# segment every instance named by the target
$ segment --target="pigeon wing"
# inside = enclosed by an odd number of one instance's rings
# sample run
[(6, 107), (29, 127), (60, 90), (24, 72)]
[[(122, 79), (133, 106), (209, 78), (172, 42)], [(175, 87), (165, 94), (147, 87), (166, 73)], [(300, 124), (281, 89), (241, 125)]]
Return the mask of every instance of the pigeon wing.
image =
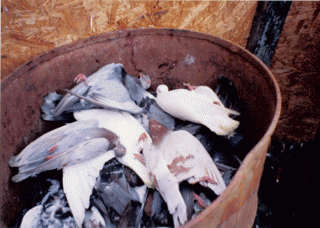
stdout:
[(104, 163), (110, 160), (115, 157), (114, 153), (112, 150), (97, 157), (84, 162), (80, 163), (70, 166), (65, 167), (63, 170), (63, 188), (69, 205), (72, 213), (78, 225), (78, 227), (82, 227), (82, 223), (85, 216), (85, 209), (89, 208), (90, 197), (97, 178), (99, 175), (100, 171), (103, 167)]

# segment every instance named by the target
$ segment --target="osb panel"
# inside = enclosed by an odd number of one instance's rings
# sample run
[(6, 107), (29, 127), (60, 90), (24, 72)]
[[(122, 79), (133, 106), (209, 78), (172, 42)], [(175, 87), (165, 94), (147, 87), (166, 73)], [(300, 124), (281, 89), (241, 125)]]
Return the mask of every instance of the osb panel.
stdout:
[(306, 2), (293, 2), (285, 23), (277, 48), (270, 67), (277, 79), (280, 86), (283, 100), (282, 107), (282, 114), (276, 130), (275, 135), (278, 138), (291, 141), (301, 142), (313, 139), (319, 126), (320, 114), (320, 34), (320, 2)]
[(99, 0), (5, 0), (1, 2), (2, 10), (1, 33), (2, 43), (1, 64), (2, 78), (31, 58), (59, 46), (84, 38), (101, 33), (132, 28), (163, 28), (184, 29), (202, 32), (218, 36), (231, 41), (245, 47), (258, 1), (242, 2), (190, 1), (126, 1), (117, 0), (111, 1)]

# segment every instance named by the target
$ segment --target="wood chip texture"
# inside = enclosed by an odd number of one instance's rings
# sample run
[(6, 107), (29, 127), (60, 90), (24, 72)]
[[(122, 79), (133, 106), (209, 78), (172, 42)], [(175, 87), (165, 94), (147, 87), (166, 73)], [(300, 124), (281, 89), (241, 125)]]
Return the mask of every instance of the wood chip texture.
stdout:
[(4, 0), (1, 3), (1, 34), (2, 44), (1, 63), (2, 79), (19, 66), (36, 56), (40, 55), (59, 46), (84, 38), (103, 33), (120, 30), (138, 28), (159, 28), (184, 29), (206, 33), (226, 39), (245, 47), (258, 1), (243, 2), (215, 1), (145, 1), (107, 0)]

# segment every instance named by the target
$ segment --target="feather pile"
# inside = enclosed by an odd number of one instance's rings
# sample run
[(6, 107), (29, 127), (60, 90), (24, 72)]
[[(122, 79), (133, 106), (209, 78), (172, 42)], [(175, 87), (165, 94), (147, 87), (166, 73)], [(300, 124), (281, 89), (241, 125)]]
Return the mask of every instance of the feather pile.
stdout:
[[(19, 173), (12, 177), (13, 182), (27, 181), (28, 178), (38, 178), (45, 174), (52, 185), (42, 190), (43, 200), (31, 204), (21, 220), (15, 225), (23, 227), (178, 227), (196, 216), (216, 199), (226, 188), (241, 163), (235, 153), (246, 141), (237, 130), (240, 123), (239, 119), (241, 108), (236, 89), (231, 80), (223, 76), (219, 77), (215, 93), (210, 87), (185, 85), (188, 87), (169, 91), (167, 85), (159, 85), (155, 96), (146, 90), (151, 86), (150, 76), (141, 74), (137, 77), (127, 74), (122, 65), (112, 63), (103, 67), (88, 77), (82, 74), (75, 77), (76, 85), (63, 96), (53, 91), (43, 98), (42, 118), (47, 121), (65, 121), (65, 125), (41, 136), (9, 160), (9, 166), (18, 168)], [(52, 170), (62, 170), (62, 177), (53, 180)], [(226, 94), (233, 94), (229, 98)]]

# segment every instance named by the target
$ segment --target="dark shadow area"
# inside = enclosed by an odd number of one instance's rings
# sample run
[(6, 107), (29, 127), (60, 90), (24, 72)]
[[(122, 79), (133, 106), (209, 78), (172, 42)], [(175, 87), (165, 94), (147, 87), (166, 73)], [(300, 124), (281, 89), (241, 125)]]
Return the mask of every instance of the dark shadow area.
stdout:
[(320, 179), (319, 175), (320, 147), (320, 132), (318, 131), (314, 141), (305, 143), (297, 144), (281, 141), (272, 141), (271, 145), (268, 152), (259, 190), (259, 201), (256, 219), (253, 227), (273, 227), (312, 227), (318, 220), (320, 209), (320, 187), (319, 183)]

